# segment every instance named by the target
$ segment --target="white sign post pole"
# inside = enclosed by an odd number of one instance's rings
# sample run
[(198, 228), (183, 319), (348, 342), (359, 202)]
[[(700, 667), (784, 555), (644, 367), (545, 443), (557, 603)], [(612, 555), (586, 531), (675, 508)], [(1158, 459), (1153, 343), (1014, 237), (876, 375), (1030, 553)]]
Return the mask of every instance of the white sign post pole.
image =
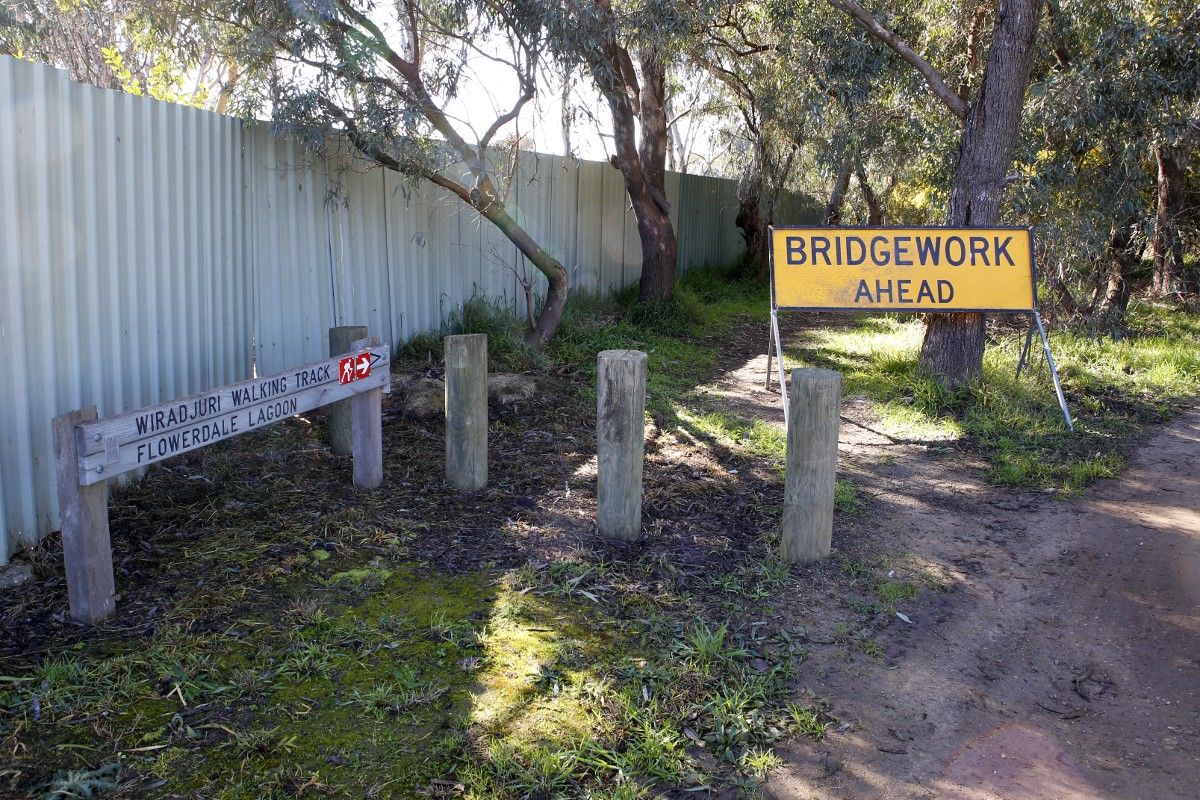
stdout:
[(785, 373), (784, 361), (777, 309), (771, 308), (771, 326), (774, 339), (777, 358), (778, 372), (785, 428), (788, 424), (789, 416), (789, 407), (787, 381)]
[(1067, 426), (1068, 430), (1073, 432), (1073, 422), (1065, 398), (1055, 362), (1052, 355), (1047, 336), (1039, 311), (1035, 310), (1034, 315), (1037, 327), (1043, 346), (1044, 352), (1051, 374), (1057, 398)]

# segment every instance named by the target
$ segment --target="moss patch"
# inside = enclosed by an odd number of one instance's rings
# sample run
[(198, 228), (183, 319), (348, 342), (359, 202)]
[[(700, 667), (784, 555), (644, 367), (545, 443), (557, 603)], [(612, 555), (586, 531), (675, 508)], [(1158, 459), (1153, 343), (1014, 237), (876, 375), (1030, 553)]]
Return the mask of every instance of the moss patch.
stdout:
[[(568, 746), (594, 733), (596, 670), (623, 656), (622, 639), (587, 625), (581, 609), (568, 599), (521, 595), (502, 573), (444, 574), (425, 566), (397, 564), (391, 569), (343, 568), (322, 581), (298, 580), (280, 586), (280, 595), (302, 597), (274, 610), (240, 618), (225, 632), (203, 635), (170, 628), (144, 640), (111, 642), (98, 653), (81, 648), (51, 657), (29, 676), (7, 679), (0, 706), (21, 721), (14, 734), (44, 766), (119, 762), (139, 796), (290, 797), (307, 786), (341, 797), (415, 796), (499, 747), (517, 753)], [(342, 594), (339, 586), (374, 580), (366, 596)]]
[(223, 630), (204, 633), (167, 625), (149, 637), (110, 640), (97, 648), (75, 647), (48, 658), (33, 673), (7, 680), (0, 701), (9, 737), (24, 749), (24, 762), (48, 770), (27, 786), (47, 786), (51, 769), (71, 774), (122, 775), (113, 796), (246, 798), (291, 797), (311, 791), (334, 797), (437, 795), (448, 791), (472, 797), (527, 797), (544, 791), (574, 796), (574, 788), (638, 798), (659, 782), (687, 787), (721, 782), (729, 769), (761, 776), (770, 743), (792, 729), (784, 704), (794, 666), (781, 643), (720, 626), (676, 624), (659, 615), (630, 617), (620, 606), (590, 600), (614, 574), (565, 561), (543, 569), (446, 574), (425, 564), (369, 562), (361, 567), (336, 556), (276, 584), (279, 603), (230, 620)]

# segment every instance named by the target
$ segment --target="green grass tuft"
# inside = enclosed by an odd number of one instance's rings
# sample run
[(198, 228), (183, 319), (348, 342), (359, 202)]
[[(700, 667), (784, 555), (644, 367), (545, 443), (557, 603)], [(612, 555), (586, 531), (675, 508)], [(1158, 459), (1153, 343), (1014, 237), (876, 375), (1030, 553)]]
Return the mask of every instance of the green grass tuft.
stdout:
[(819, 707), (808, 707), (793, 703), (786, 706), (786, 713), (790, 724), (793, 730), (800, 735), (819, 741), (825, 738), (827, 732), (835, 720), (830, 716), (825, 708)]
[(624, 291), (611, 301), (602, 301), (595, 296), (576, 292), (568, 301), (561, 327), (548, 346), (545, 354), (555, 362), (575, 366), (582, 376), (588, 401), (594, 401), (594, 379), (598, 352), (613, 349), (637, 349), (648, 353), (647, 410), (658, 419), (669, 424), (678, 423), (677, 401), (713, 370), (718, 349), (716, 345), (739, 318), (767, 319), (768, 306), (765, 286), (747, 281), (729, 280), (728, 271), (717, 269), (699, 269), (686, 272), (679, 280), (672, 301), (645, 304), (638, 301), (635, 288)]
[(1099, 337), (1082, 330), (1054, 330), (1050, 340), (1076, 422), (1076, 433), (1066, 431), (1045, 364), (1035, 351), (1031, 367), (1018, 381), (1014, 372), (1023, 338), (1014, 332), (997, 334), (988, 344), (982, 377), (970, 386), (952, 392), (919, 370), (917, 360), (924, 325), (919, 320), (896, 317), (862, 317), (847, 327), (808, 330), (800, 345), (787, 351), (790, 364), (831, 368), (843, 371), (845, 395), (861, 395), (872, 401), (880, 430), (893, 436), (930, 441), (963, 441), (977, 448), (990, 464), (989, 479), (1001, 485), (1077, 492), (1095, 479), (1115, 475), (1133, 437), (1149, 423), (1164, 421), (1176, 405), (1200, 393), (1200, 325), (1195, 316), (1166, 305), (1137, 303), (1130, 310), (1131, 335), (1121, 339)]
[(844, 479), (836, 479), (834, 489), (834, 508), (841, 513), (851, 515), (860, 513), (865, 505), (859, 495), (857, 487), (851, 481)]
[(444, 359), (444, 336), (464, 334), (486, 334), (488, 338), (488, 353), (489, 371), (498, 372), (527, 370), (544, 364), (543, 357), (527, 345), (524, 338), (524, 327), (507, 303), (500, 299), (476, 294), (460, 308), (452, 311), (440, 330), (416, 336), (398, 348), (395, 357), (398, 362), (438, 364)]
[(884, 579), (876, 586), (876, 591), (882, 601), (889, 606), (894, 606), (902, 601), (914, 599), (920, 591), (916, 585), (902, 580)]

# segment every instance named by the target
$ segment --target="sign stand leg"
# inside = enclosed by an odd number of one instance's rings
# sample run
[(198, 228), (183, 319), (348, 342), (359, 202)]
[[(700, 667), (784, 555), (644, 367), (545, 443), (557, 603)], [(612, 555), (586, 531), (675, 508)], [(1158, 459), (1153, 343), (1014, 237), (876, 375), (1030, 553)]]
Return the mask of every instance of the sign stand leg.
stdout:
[(769, 324), (768, 337), (768, 344), (766, 352), (767, 356), (767, 362), (765, 376), (764, 389), (770, 392), (770, 387), (772, 367), (772, 360), (774, 340), (773, 330)]
[(771, 325), (777, 359), (777, 366), (784, 417), (785, 427), (788, 423), (789, 411), (787, 382), (786, 381), (782, 346), (777, 311), (773, 308), (771, 312)]
[(1044, 353), (1050, 370), (1059, 404), (1069, 431), (1073, 432), (1073, 424), (1061, 385), (1056, 365), (1052, 356), (1047, 336), (1039, 312), (1035, 311), (1034, 315), (1037, 327), (1043, 346)]
[(1033, 338), (1035, 331), (1035, 326), (1031, 321), (1019, 359), (1016, 371), (1016, 378), (1019, 380), (1025, 365), (1027, 364), (1032, 345)]
[(56, 417), (52, 423), (65, 568), (71, 617), (92, 625), (107, 619), (115, 610), (113, 565), (107, 506), (107, 481), (103, 480), (86, 486), (79, 484), (80, 464), (76, 424), (97, 420), (95, 406)]

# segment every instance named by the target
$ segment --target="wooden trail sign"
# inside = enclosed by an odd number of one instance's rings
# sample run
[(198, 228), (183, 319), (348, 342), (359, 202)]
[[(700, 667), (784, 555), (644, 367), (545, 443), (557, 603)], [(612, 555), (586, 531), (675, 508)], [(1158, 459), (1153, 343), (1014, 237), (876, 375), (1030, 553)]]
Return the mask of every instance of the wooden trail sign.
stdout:
[[(78, 425), (79, 483), (86, 486), (144, 466), (239, 435), (372, 389), (388, 387), (388, 347), (376, 345), (362, 349), (353, 356), (327, 359), (264, 378), (250, 380), (121, 415)], [(338, 371), (342, 361), (367, 362), (365, 378), (342, 383)]]
[[(72, 616), (86, 622), (100, 622), (114, 611), (111, 549), (108, 531), (106, 481), (121, 474), (263, 427), (316, 408), (351, 398), (353, 481), (357, 488), (377, 488), (382, 482), (381, 394), (390, 391), (390, 348), (370, 338), (356, 341), (349, 352), (262, 378), (257, 378), (104, 419), (97, 419), (94, 407), (58, 416), (53, 423), (66, 572)], [(340, 372), (349, 363), (352, 373)]]

